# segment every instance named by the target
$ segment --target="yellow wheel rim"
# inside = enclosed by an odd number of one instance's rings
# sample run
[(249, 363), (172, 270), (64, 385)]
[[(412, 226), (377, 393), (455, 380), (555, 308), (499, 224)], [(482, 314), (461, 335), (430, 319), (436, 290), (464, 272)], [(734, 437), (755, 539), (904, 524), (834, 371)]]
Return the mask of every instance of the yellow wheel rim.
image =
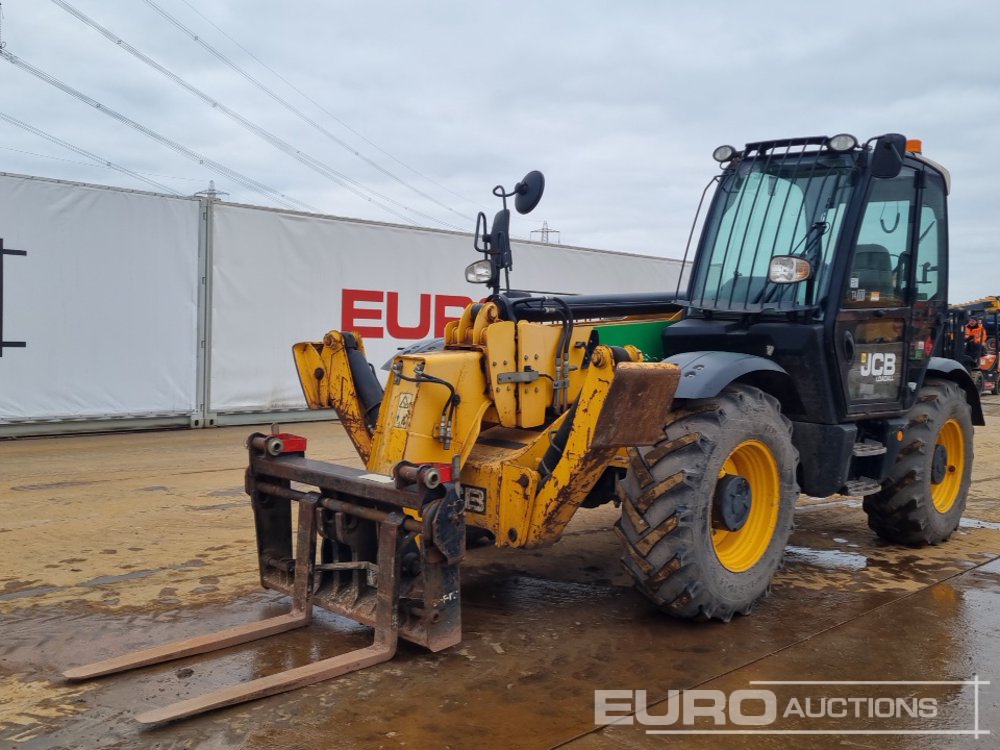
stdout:
[(727, 458), (719, 475), (720, 479), (728, 474), (741, 476), (749, 482), (751, 493), (751, 506), (746, 522), (738, 531), (712, 528), (712, 542), (716, 555), (724, 567), (734, 572), (742, 572), (751, 568), (763, 557), (771, 542), (777, 525), (781, 497), (780, 476), (777, 462), (770, 448), (760, 440), (747, 440), (737, 446)]
[(941, 481), (931, 486), (931, 493), (933, 505), (938, 512), (944, 513), (951, 509), (958, 497), (962, 482), (965, 463), (965, 441), (963, 432), (960, 424), (956, 419), (952, 418), (945, 423), (938, 435), (936, 445), (943, 446), (947, 454), (947, 465), (945, 474)]

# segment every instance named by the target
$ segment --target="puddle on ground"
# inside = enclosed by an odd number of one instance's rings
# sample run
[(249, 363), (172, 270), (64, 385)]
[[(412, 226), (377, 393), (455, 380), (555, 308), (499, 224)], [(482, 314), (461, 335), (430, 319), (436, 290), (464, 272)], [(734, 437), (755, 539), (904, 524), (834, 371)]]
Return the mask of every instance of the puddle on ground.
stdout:
[(868, 567), (869, 558), (861, 553), (839, 550), (819, 549), (792, 545), (788, 545), (785, 550), (786, 555), (793, 561), (801, 561), (812, 565), (835, 570), (847, 569), (852, 570), (862, 570)]
[(12, 486), (10, 490), (17, 491), (30, 491), (56, 489), (68, 488), (88, 485), (97, 483), (93, 481), (71, 480), (62, 481), (24, 485)]
[(960, 521), (960, 526), (964, 528), (974, 528), (981, 529), (1000, 530), (1000, 522), (985, 521), (979, 519), (963, 517)]
[(100, 576), (81, 582), (76, 585), (83, 586), (97, 586), (104, 585), (147, 577), (160, 571), (157, 569), (142, 569), (144, 570), (133, 571), (128, 573), (116, 575), (106, 575)]

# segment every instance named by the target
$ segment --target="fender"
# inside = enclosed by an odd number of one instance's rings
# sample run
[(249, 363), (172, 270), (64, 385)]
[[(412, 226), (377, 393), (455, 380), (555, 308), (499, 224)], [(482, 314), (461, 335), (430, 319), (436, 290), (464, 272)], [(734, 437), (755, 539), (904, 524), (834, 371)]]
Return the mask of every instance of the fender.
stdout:
[(979, 393), (968, 372), (958, 361), (941, 357), (930, 357), (925, 376), (935, 375), (954, 382), (964, 389), (971, 411), (972, 423), (977, 426), (985, 426), (985, 421)]
[(399, 348), (380, 368), (384, 371), (389, 372), (396, 356), (411, 354), (416, 354), (433, 351), (443, 350), (445, 339), (441, 337), (429, 339), (423, 339), (407, 346)]
[(759, 372), (766, 373), (774, 373), (791, 384), (791, 379), (786, 370), (771, 360), (755, 355), (721, 351), (696, 351), (676, 354), (663, 360), (676, 365), (681, 369), (681, 376), (675, 398), (691, 399), (708, 398), (718, 395), (729, 384), (748, 374)]

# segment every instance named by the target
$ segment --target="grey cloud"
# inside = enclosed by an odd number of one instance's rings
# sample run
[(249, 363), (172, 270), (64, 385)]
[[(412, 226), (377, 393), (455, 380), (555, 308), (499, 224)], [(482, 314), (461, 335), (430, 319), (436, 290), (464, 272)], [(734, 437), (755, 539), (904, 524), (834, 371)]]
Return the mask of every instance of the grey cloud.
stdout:
[[(474, 204), (442, 192), (383, 156), (290, 91), (194, 14), (182, 0), (157, 0), (164, 8), (353, 146), (463, 214), (494, 209), (493, 184), (511, 184), (530, 168), (542, 168), (550, 183), (539, 212), (517, 221), (512, 230), (524, 237), (544, 219), (569, 243), (656, 254), (680, 255), (701, 190), (716, 169), (708, 156), (715, 145), (778, 136), (849, 131), (863, 138), (893, 129), (924, 139), (927, 153), (951, 168), (955, 184), (951, 207), (953, 249), (952, 298), (964, 299), (1000, 290), (980, 273), (1000, 228), (990, 202), (988, 149), (1000, 120), (1000, 68), (994, 60), (1000, 8), (982, 2), (809, 4), (780, 2), (691, 4), (670, 3), (324, 2), (317, 0), (287, 4), (224, 0), (196, 7), (363, 135)], [(331, 213), (392, 221), (396, 219), (281, 154), (149, 70), (46, 1), (7, 0), (3, 34), (10, 50), (123, 113), (194, 149)], [(367, 186), (416, 209), (455, 221), (455, 217), (405, 189), (288, 114), (173, 28), (141, 1), (77, 0), (72, 4), (215, 98)], [(235, 200), (259, 203), (261, 199), (3, 64), (4, 111), (133, 169), (181, 178), (169, 184), (190, 193), (213, 180)], [(0, 124), (2, 170), (124, 185), (128, 178), (104, 169), (29, 156), (8, 149), (80, 159), (15, 128)]]

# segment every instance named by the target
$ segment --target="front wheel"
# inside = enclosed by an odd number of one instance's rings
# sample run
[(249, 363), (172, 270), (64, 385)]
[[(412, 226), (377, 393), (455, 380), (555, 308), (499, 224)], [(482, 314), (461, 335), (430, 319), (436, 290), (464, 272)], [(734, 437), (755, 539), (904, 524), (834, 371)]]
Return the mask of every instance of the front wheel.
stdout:
[(624, 513), (616, 527), (624, 543), (623, 565), (635, 580), (636, 588), (668, 614), (682, 618), (729, 620), (736, 613), (746, 613), (769, 589), (771, 579), (779, 566), (791, 529), (798, 490), (795, 479), (798, 456), (791, 442), (791, 427), (774, 398), (754, 387), (733, 384), (716, 398), (675, 403), (674, 421), (665, 428), (665, 438), (655, 446), (633, 450), (631, 468), (618, 487)]
[(905, 444), (901, 449), (889, 477), (879, 493), (867, 496), (863, 502), (870, 528), (887, 541), (914, 546), (944, 542), (958, 526), (963, 512), (970, 483), (973, 454), (973, 430), (970, 407), (961, 388), (953, 382), (928, 378), (915, 404), (907, 414), (908, 423), (905, 429)]

